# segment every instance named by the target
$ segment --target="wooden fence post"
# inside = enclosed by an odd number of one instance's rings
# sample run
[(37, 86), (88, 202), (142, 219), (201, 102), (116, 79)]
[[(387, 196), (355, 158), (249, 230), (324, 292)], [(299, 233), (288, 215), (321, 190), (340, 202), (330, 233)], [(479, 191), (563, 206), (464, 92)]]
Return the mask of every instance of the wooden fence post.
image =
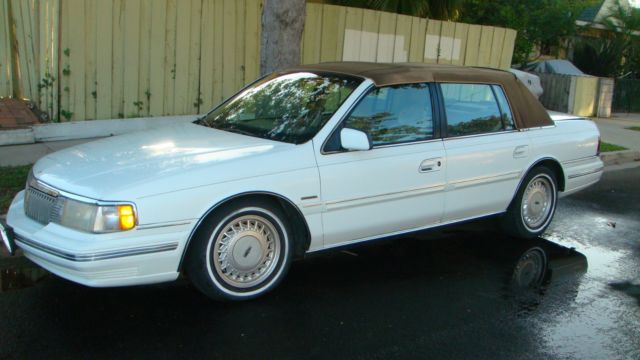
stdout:
[(21, 73), (19, 57), (18, 46), (16, 31), (16, 23), (13, 11), (12, 0), (8, 0), (7, 5), (9, 31), (10, 53), (12, 65), (11, 78), (12, 76), (12, 97), (19, 99), (23, 99), (23, 94), (20, 79), (20, 73)]

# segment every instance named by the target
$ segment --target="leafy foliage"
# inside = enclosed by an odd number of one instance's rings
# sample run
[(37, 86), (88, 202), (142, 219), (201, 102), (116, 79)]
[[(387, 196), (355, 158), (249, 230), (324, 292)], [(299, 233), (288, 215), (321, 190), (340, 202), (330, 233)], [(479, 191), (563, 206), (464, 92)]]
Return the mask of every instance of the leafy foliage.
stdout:
[(337, 5), (365, 8), (421, 17), (425, 17), (442, 20), (458, 20), (464, 1), (465, 0), (329, 0), (330, 3)]
[(613, 76), (640, 78), (640, 9), (634, 8), (628, 8), (621, 6), (619, 1), (618, 1), (611, 15), (603, 20), (603, 25), (609, 29), (610, 38), (604, 41), (611, 43), (617, 52), (618, 58), (618, 63), (613, 69)]
[(505, 27), (515, 29), (518, 33), (515, 44), (513, 62), (517, 64), (524, 64), (530, 61), (533, 50), (537, 47), (545, 49), (561, 45), (562, 38), (575, 34), (576, 30), (575, 21), (583, 9), (593, 2), (588, 0), (523, 0), (519, 1), (503, 0), (486, 1), (482, 0), (465, 0), (460, 20), (464, 22)]
[(579, 69), (588, 74), (601, 77), (615, 77), (620, 73), (621, 55), (623, 51), (622, 45), (620, 42), (610, 39), (591, 38), (582, 40), (575, 46), (573, 58), (573, 62)]
[(617, 2), (610, 15), (601, 22), (609, 30), (605, 37), (599, 38), (586, 39), (577, 45), (574, 55), (574, 63), (583, 71), (592, 75), (608, 77), (617, 77), (640, 78), (640, 34), (640, 9), (623, 7)]

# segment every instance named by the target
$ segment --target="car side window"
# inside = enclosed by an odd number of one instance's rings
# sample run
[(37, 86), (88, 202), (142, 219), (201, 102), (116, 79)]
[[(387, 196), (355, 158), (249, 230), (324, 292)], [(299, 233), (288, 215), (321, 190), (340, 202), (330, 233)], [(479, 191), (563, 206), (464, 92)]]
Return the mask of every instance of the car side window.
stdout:
[(503, 122), (503, 114), (500, 110), (497, 100), (491, 85), (483, 84), (466, 84), (444, 83), (440, 85), (444, 100), (445, 111), (447, 119), (447, 123), (448, 137), (461, 136), (497, 132), (505, 130)]
[(363, 131), (370, 135), (374, 146), (394, 144), (425, 140), (433, 138), (433, 115), (428, 84), (422, 83), (420, 84), (412, 84), (382, 87), (371, 90), (356, 106), (344, 123), (344, 127)]
[(496, 85), (492, 85), (493, 90), (498, 102), (501, 111), (503, 124), (505, 130), (511, 130), (515, 129), (512, 112), (510, 108), (509, 103), (501, 86)]

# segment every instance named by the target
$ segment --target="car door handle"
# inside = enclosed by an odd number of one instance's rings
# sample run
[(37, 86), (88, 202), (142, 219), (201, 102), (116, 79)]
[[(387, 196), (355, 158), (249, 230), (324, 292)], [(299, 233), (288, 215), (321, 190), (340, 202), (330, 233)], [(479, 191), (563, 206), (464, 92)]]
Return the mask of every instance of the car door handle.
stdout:
[(521, 145), (523, 146), (518, 146), (514, 149), (513, 153), (513, 157), (515, 158), (519, 158), (526, 157), (528, 153), (528, 145)]
[(428, 172), (435, 171), (439, 170), (442, 164), (442, 162), (440, 158), (436, 158), (438, 159), (429, 159), (425, 160), (421, 163), (419, 168), (419, 172)]

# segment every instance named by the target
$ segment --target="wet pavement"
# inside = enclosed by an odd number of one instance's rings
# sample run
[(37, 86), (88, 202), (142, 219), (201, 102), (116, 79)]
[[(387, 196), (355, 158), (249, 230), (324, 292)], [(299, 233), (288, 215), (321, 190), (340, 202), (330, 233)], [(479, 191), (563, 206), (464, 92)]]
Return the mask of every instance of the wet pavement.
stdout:
[(640, 359), (640, 168), (607, 172), (600, 184), (573, 196), (561, 199), (554, 221), (545, 237), (530, 241), (510, 239), (495, 232), (495, 220), (486, 220), (435, 233), (428, 233), (317, 255), (295, 263), (281, 287), (264, 298), (244, 303), (215, 303), (202, 296), (184, 279), (171, 284), (113, 289), (93, 289), (70, 283), (40, 270), (23, 259), (0, 266), (0, 358), (86, 357), (97, 358), (131, 357), (144, 358), (204, 357), (211, 358), (453, 358), (522, 359), (557, 358), (582, 359)]

